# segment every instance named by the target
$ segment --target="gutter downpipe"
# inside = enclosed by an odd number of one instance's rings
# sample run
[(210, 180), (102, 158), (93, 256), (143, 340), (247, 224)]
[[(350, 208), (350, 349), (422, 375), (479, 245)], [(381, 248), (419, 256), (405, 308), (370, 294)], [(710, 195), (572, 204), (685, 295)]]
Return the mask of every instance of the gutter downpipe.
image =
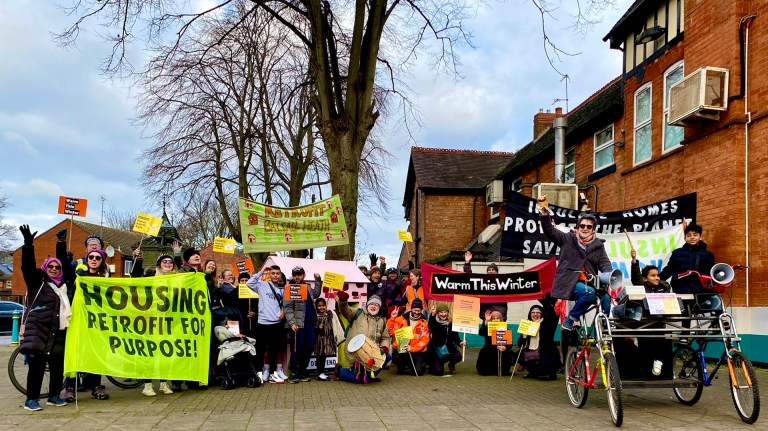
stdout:
[(564, 183), (565, 155), (565, 132), (567, 125), (567, 119), (564, 117), (556, 117), (553, 122), (555, 146), (555, 158), (554, 163), (555, 179), (555, 183)]
[[(740, 24), (743, 24), (745, 29), (744, 52), (743, 84), (744, 104), (744, 112), (747, 120), (744, 126), (745, 142), (744, 141), (745, 151), (745, 198), (749, 198), (749, 135), (748, 131), (752, 118), (748, 103), (748, 81), (749, 25), (756, 15), (751, 14), (743, 17)], [(745, 255), (746, 287), (745, 291), (746, 299), (746, 306), (749, 307), (749, 287), (750, 283), (749, 272), (750, 245), (749, 238), (749, 205), (745, 199)]]

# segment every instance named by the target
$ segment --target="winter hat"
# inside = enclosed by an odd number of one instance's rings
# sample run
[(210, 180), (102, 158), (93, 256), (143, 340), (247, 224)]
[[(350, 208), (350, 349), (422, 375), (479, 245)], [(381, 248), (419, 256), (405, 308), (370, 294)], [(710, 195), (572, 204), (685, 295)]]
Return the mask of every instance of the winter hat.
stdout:
[(393, 273), (397, 274), (398, 272), (398, 270), (396, 268), (392, 267), (388, 269), (387, 272), (389, 274)]
[(194, 255), (200, 255), (199, 251), (194, 248), (195, 247), (190, 247), (183, 252), (183, 258), (184, 262), (188, 262), (190, 258)]
[(85, 245), (86, 247), (92, 242), (98, 242), (100, 246), (100, 248), (104, 248), (104, 244), (103, 240), (98, 236), (96, 235), (92, 235), (88, 237), (87, 237), (85, 241)]
[(292, 275), (301, 275), (305, 274), (305, 271), (303, 267), (299, 266), (295, 266), (292, 270)]
[(381, 268), (379, 267), (375, 267), (370, 270), (370, 275), (371, 275), (375, 272), (381, 273)]
[(376, 304), (380, 307), (381, 307), (382, 303), (382, 301), (380, 297), (376, 295), (372, 295), (368, 300), (367, 305)]
[(238, 276), (238, 280), (240, 280), (244, 278), (249, 279), (251, 278), (250, 274), (247, 272), (241, 272)]
[(417, 298), (411, 302), (411, 309), (417, 308), (418, 309), (423, 309), (423, 303), (421, 299)]
[(490, 263), (492, 264), (488, 265), (487, 269), (493, 269), (497, 271), (498, 271), (498, 266), (494, 263)]
[(173, 262), (173, 257), (167, 254), (161, 254), (156, 260), (156, 266), (160, 266), (161, 261), (167, 258), (172, 260)]
[(84, 260), (88, 260), (88, 256), (94, 253), (96, 253), (100, 255), (102, 259), (102, 264), (106, 266), (106, 261), (107, 257), (106, 253), (102, 250), (98, 249), (94, 249), (94, 250), (89, 251), (86, 255)]
[(442, 302), (438, 304), (436, 308), (438, 312), (445, 311), (449, 311), (449, 309), (448, 304)]

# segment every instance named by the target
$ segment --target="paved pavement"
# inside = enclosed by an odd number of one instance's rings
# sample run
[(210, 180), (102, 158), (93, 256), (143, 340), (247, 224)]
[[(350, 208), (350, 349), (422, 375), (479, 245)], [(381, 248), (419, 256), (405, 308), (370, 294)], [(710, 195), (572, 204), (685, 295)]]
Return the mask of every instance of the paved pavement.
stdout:
[[(381, 373), (382, 381), (367, 385), (356, 385), (340, 382), (316, 382), (265, 386), (256, 389), (240, 388), (224, 391), (217, 388), (151, 397), (141, 396), (140, 389), (128, 390), (108, 387), (111, 398), (105, 402), (83, 397), (78, 404), (61, 407), (45, 406), (42, 412), (27, 412), (22, 408), (25, 397), (16, 391), (7, 377), (0, 379), (0, 430), (50, 430), (64, 428), (70, 431), (91, 430), (181, 430), (185, 431), (204, 430), (393, 430), (412, 429), (421, 430), (569, 430), (612, 429), (605, 393), (598, 390), (591, 391), (585, 407), (577, 410), (568, 401), (562, 375), (555, 381), (528, 380), (517, 374), (514, 379), (476, 376), (474, 366), (477, 350), (467, 349), (467, 362), (458, 365), (458, 375), (447, 377), (397, 376), (393, 370)], [(724, 373), (722, 378), (705, 390), (700, 402), (691, 408), (678, 403), (670, 389), (626, 390), (624, 398), (624, 428), (636, 430), (679, 430), (765, 429), (767, 418), (761, 418), (752, 426), (744, 424), (737, 415), (729, 395)], [(0, 349), (0, 363), (6, 364), (12, 349), (4, 345)], [(768, 372), (758, 369), (758, 376), (762, 389), (768, 386)]]

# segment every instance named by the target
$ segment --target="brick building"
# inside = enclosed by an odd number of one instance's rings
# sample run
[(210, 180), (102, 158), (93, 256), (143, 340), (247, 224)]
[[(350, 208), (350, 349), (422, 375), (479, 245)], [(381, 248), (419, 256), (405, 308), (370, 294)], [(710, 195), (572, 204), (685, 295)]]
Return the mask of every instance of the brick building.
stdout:
[[(410, 222), (409, 230), (413, 238), (413, 243), (405, 243), (398, 265), (403, 268), (411, 260), (417, 265), (424, 261), (442, 264), (449, 261), (462, 259), (463, 250), (491, 223), (499, 221), (499, 212), (490, 211), (486, 204), (485, 185), (497, 175), (498, 170), (512, 161), (512, 153), (500, 152), (439, 149), (414, 147), (411, 151), (403, 203), (406, 220)], [(483, 260), (488, 256), (477, 256)]]

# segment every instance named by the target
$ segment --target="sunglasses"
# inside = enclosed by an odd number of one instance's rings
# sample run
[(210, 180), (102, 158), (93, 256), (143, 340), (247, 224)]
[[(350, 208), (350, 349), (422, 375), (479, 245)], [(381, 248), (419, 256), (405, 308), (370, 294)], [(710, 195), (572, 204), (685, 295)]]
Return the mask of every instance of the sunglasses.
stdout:
[(159, 262), (162, 264), (170, 264), (174, 263), (173, 260), (169, 259), (164, 259)]
[(62, 268), (61, 266), (57, 265), (49, 264), (48, 266), (47, 264), (47, 269), (57, 270), (61, 270)]
[(591, 230), (595, 227), (594, 226), (589, 224), (579, 224), (578, 226), (580, 229)]
[(103, 258), (99, 255), (89, 255), (88, 258), (90, 260), (101, 261), (102, 259)]

